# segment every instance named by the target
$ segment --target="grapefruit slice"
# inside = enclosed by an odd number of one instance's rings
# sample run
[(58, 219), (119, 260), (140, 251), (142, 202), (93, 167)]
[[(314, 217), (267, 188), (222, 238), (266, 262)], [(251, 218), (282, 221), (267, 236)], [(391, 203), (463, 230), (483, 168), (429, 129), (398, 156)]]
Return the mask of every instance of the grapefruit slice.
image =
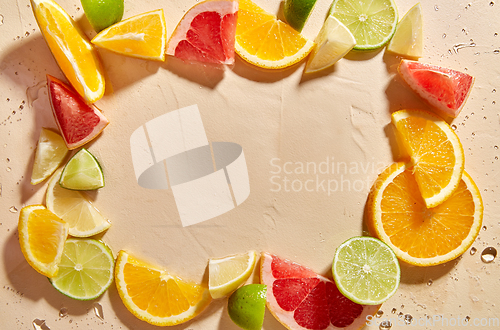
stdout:
[(238, 6), (238, 1), (228, 0), (207, 0), (194, 6), (186, 13), (177, 26), (168, 43), (167, 54), (173, 56), (177, 57), (185, 61), (195, 61), (220, 64), (234, 64), (234, 48)]
[(408, 85), (418, 94), (442, 114), (455, 118), (460, 113), (471, 90), (474, 82), (474, 77), (458, 71), (433, 65), (403, 59), (398, 68), (398, 72)]
[(267, 292), (266, 303), (268, 308), (278, 321), (291, 330), (302, 330), (307, 329), (324, 330), (341, 329), (346, 330), (359, 329), (366, 324), (368, 315), (374, 315), (382, 305), (360, 305), (351, 301), (340, 293), (334, 282), (297, 263), (263, 252), (261, 260), (261, 283), (267, 285)]
[(98, 136), (101, 132), (108, 124), (109, 122), (99, 110), (93, 105), (86, 104), (76, 91), (58, 79), (47, 74), (47, 83), (50, 101), (54, 117), (68, 149), (71, 150), (79, 147), (89, 142)]

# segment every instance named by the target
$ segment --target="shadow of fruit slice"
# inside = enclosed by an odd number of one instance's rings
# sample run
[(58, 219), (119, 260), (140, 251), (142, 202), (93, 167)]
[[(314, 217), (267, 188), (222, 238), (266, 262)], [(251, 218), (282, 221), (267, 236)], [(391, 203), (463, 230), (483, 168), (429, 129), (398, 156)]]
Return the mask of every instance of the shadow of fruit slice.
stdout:
[(71, 88), (58, 79), (47, 74), (47, 80), (48, 92), (53, 114), (60, 131), (69, 150), (77, 148), (89, 142), (98, 136), (104, 128), (108, 125), (109, 121), (104, 116), (94, 105), (88, 104)]
[(233, 322), (243, 329), (248, 330), (261, 330), (263, 324), (265, 312), (266, 300), (267, 286), (263, 284), (249, 284), (238, 289), (233, 293), (230, 296), (228, 300), (228, 313)]
[(359, 329), (366, 324), (367, 316), (376, 314), (381, 305), (360, 305), (353, 302), (340, 293), (334, 282), (297, 263), (263, 252), (261, 259), (261, 283), (267, 285), (267, 307), (277, 319), (281, 323), (288, 329), (297, 330), (311, 329), (322, 330), (342, 329), (347, 330)]

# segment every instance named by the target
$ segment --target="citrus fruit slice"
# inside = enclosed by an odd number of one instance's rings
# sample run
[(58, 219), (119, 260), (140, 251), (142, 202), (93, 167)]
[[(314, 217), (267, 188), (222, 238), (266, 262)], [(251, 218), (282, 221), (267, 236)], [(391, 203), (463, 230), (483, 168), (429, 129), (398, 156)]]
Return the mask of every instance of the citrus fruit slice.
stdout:
[(287, 24), (279, 20), (273, 15), (265, 11), (249, 0), (240, 0), (236, 33), (235, 49), (239, 56), (248, 62), (259, 67), (269, 69), (278, 69), (288, 67), (300, 61), (306, 57), (312, 49), (314, 43), (304, 37)]
[(61, 260), (64, 244), (68, 234), (68, 224), (66, 223), (42, 205), (31, 205), (22, 208), (20, 212), (18, 225), (19, 239), (21, 250), (27, 261), (36, 271), (48, 277), (54, 277), (58, 272), (58, 265)]
[(387, 50), (397, 54), (414, 58), (418, 58), (422, 57), (423, 49), (423, 23), (420, 3), (417, 3), (408, 11), (398, 24), (395, 32), (387, 47)]
[(34, 161), (31, 178), (31, 184), (34, 185), (40, 183), (46, 179), (58, 168), (65, 158), (68, 153), (68, 150), (62, 137), (58, 134), (50, 130), (51, 129), (42, 128), (39, 138)]
[(38, 25), (53, 55), (62, 71), (68, 80), (78, 93), (89, 103), (93, 103), (103, 96), (105, 89), (105, 80), (102, 65), (98, 53), (85, 35), (79, 28), (73, 20), (57, 3), (52, 0), (31, 0), (31, 5)]
[(284, 3), (283, 13), (286, 21), (290, 26), (299, 32), (301, 32), (306, 22), (309, 17), (316, 2), (316, 0), (285, 0)]
[(265, 314), (267, 286), (262, 284), (250, 284), (239, 288), (229, 296), (228, 303), (228, 313), (232, 321), (241, 328), (247, 330), (261, 330), (262, 328)]
[(390, 298), (396, 291), (399, 285), (401, 273), (399, 263), (395, 254), (389, 246), (378, 239), (371, 237), (353, 237), (340, 245), (336, 250), (333, 261), (332, 267), (332, 271), (335, 282), (340, 292), (352, 301), (359, 304), (372, 305), (376, 305), (381, 304)]
[(474, 78), (467, 74), (455, 70), (409, 60), (402, 60), (398, 68), (399, 74), (409, 86), (414, 91), (442, 114), (453, 117), (457, 117), (464, 105), (472, 89)]
[(417, 183), (411, 169), (405, 163), (394, 163), (379, 176), (373, 186), (370, 193), (367, 206), (367, 224), (371, 233), (378, 237), (392, 248), (400, 260), (416, 266), (428, 266), (440, 264), (456, 258), (465, 252), (473, 242), (477, 236), (481, 227), (483, 211), (483, 205), (479, 190), (469, 175), (465, 171), (457, 189), (446, 201), (434, 208), (428, 208), (420, 195)]
[(62, 188), (59, 184), (62, 169), (58, 169), (49, 182), (46, 194), (46, 207), (69, 224), (69, 235), (77, 237), (89, 237), (102, 232), (109, 228), (111, 225), (82, 193)]
[(377, 49), (383, 46), (390, 40), (394, 33), (398, 22), (398, 14), (396, 6), (393, 0), (360, 0), (356, 1), (344, 0), (335, 0), (332, 4), (330, 14), (339, 19), (352, 33), (356, 40), (355, 50), (372, 50)]
[(213, 258), (209, 260), (209, 291), (213, 299), (216, 299), (224, 297), (235, 290), (248, 279), (252, 272), (256, 263), (257, 255), (255, 251), (250, 251), (246, 253), (232, 255), (221, 258)]
[(396, 128), (402, 143), (411, 158), (412, 169), (421, 194), (428, 208), (434, 207), (446, 200), (455, 191), (461, 179), (464, 168), (464, 152), (458, 137), (448, 123), (430, 112), (419, 110), (402, 110), (392, 113), (392, 122)]
[(267, 285), (266, 305), (275, 318), (287, 328), (295, 330), (312, 329), (320, 330), (341, 328), (346, 330), (359, 329), (367, 323), (367, 316), (376, 314), (380, 305), (360, 305), (353, 302), (340, 293), (334, 282), (297, 263), (263, 252), (261, 259), (261, 283)]
[(201, 285), (185, 281), (163, 269), (146, 263), (131, 256), (126, 252), (122, 250), (118, 255), (115, 267), (115, 281), (119, 295), (127, 309), (138, 318), (151, 324), (159, 326), (170, 326), (185, 322), (193, 318), (203, 311), (211, 300), (208, 289)]
[(315, 45), (308, 59), (305, 69), (306, 73), (316, 72), (329, 67), (336, 63), (338, 60), (342, 58), (355, 46), (356, 42), (351, 32), (336, 17), (329, 15), (315, 40)]
[(104, 178), (102, 170), (96, 158), (86, 149), (82, 147), (68, 162), (62, 172), (59, 183), (61, 187), (73, 190), (94, 190), (104, 186)]
[(228, 0), (209, 0), (197, 4), (190, 9), (179, 22), (168, 43), (167, 54), (173, 56), (177, 57), (185, 61), (195, 61), (211, 63), (234, 64), (234, 45), (238, 6), (238, 1)]
[(79, 300), (90, 300), (95, 299), (104, 293), (108, 288), (113, 280), (114, 259), (110, 248), (103, 243), (93, 239), (85, 239), (69, 238), (64, 245), (62, 256), (59, 266), (59, 270), (58, 274), (49, 280), (56, 289), (68, 297)]
[(96, 32), (99, 32), (104, 29), (120, 21), (122, 18), (124, 11), (124, 0), (81, 0), (82, 7), (89, 22)]
[(72, 150), (85, 144), (97, 137), (108, 124), (109, 122), (99, 110), (94, 106), (85, 103), (83, 99), (71, 88), (58, 79), (47, 74), (47, 80), (49, 97), (53, 114), (57, 124), (61, 132), (68, 149)]
[(102, 48), (124, 55), (145, 59), (163, 61), (165, 60), (166, 34), (166, 26), (163, 9), (159, 9), (128, 18), (108, 27), (100, 32), (92, 39), (92, 43)]

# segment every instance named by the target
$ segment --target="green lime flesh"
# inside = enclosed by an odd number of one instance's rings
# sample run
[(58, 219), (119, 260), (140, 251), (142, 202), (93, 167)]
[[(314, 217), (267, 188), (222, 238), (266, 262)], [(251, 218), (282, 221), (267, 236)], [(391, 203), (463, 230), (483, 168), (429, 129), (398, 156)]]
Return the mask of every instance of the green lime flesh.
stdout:
[(400, 268), (398, 260), (396, 256), (390, 247), (378, 239), (370, 237), (354, 237), (341, 244), (336, 250), (333, 262), (332, 269), (333, 276), (338, 288), (341, 293), (355, 303), (366, 305), (377, 305), (382, 303), (391, 297), (396, 291), (399, 285), (400, 279)]
[(284, 5), (284, 16), (287, 23), (298, 32), (301, 32), (317, 0), (285, 0)]
[(99, 32), (108, 27), (120, 21), (122, 18), (124, 11), (124, 0), (81, 0), (82, 7), (88, 20), (96, 32)]
[(75, 154), (68, 162), (64, 168), (59, 183), (61, 187), (72, 190), (95, 190), (104, 186), (104, 178), (102, 170), (98, 161), (89, 151), (83, 148)]
[(262, 284), (250, 284), (241, 287), (231, 294), (228, 300), (228, 314), (234, 323), (243, 329), (248, 330), (258, 330), (262, 329), (264, 319), (266, 298), (267, 286)]
[(91, 300), (96, 298), (103, 294), (111, 284), (113, 280), (114, 259), (110, 248), (100, 241), (92, 239), (83, 239), (71, 238), (66, 241), (63, 252), (61, 261), (59, 265), (59, 270), (56, 276), (49, 279), (53, 286), (59, 291), (67, 296), (77, 300)]

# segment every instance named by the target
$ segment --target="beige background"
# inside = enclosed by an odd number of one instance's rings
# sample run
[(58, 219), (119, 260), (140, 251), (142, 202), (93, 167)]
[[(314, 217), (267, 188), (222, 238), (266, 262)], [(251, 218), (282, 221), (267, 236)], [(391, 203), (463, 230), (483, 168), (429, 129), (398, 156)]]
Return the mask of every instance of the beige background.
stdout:
[[(170, 58), (164, 63), (149, 62), (100, 51), (113, 91), (97, 103), (111, 123), (100, 137), (87, 147), (103, 164), (106, 186), (91, 196), (95, 204), (113, 225), (102, 239), (117, 253), (121, 248), (165, 267), (182, 277), (196, 281), (204, 280), (208, 259), (249, 250), (268, 251), (304, 264), (328, 276), (334, 249), (346, 238), (363, 232), (362, 216), (369, 187), (379, 172), (396, 158), (397, 151), (390, 122), (390, 112), (403, 108), (428, 108), (415, 94), (402, 85), (394, 71), (399, 59), (382, 51), (360, 54), (351, 53), (331, 69), (311, 77), (302, 76), (304, 62), (282, 72), (264, 72), (237, 59), (234, 67), (221, 69), (189, 64)], [(487, 246), (500, 247), (499, 189), (500, 101), (500, 35), (500, 3), (487, 0), (464, 1), (423, 0), (425, 47), (423, 61), (460, 70), (476, 77), (474, 88), (460, 116), (452, 122), (464, 146), (467, 170), (480, 188), (485, 206), (484, 227), (474, 245), (478, 252), (472, 256), (468, 250), (461, 258), (440, 266), (425, 268), (402, 267), (402, 281), (399, 292), (382, 306), (383, 317), (396, 318), (398, 313), (410, 314), (423, 325), (426, 316), (465, 319), (498, 318), (500, 262), (481, 263), (480, 252)], [(55, 127), (44, 87), (46, 73), (63, 78), (38, 29), (28, 1), (0, 1), (0, 307), (1, 329), (31, 329), (33, 319), (45, 320), (50, 329), (154, 329), (125, 310), (114, 286), (96, 301), (103, 306), (104, 321), (95, 316), (92, 302), (76, 302), (55, 291), (47, 280), (28, 265), (19, 248), (17, 226), (19, 211), (25, 205), (42, 203), (47, 183), (33, 186), (29, 183), (35, 147), (41, 127)], [(209, 141), (233, 141), (243, 147), (249, 170), (251, 196), (239, 207), (217, 218), (186, 228), (181, 226), (171, 191), (153, 191), (139, 187), (135, 180), (129, 148), (129, 137), (138, 126), (159, 115), (191, 104), (198, 104)], [(316, 174), (273, 174), (286, 162), (319, 164), (327, 159), (341, 169), (341, 173), (318, 174), (319, 180), (344, 180), (344, 189), (329, 194), (320, 188), (316, 191), (277, 191), (276, 180), (316, 180)], [(185, 12), (198, 1), (192, 0), (165, 1), (142, 0), (125, 2), (125, 18), (160, 7), (165, 10), (169, 36)], [(224, 300), (215, 301), (197, 318), (174, 329), (238, 329), (227, 316)], [(310, 38), (315, 38), (331, 2), (320, 0), (303, 33)], [(64, 0), (59, 3), (74, 17), (91, 38), (94, 34), (84, 16), (78, 0)], [(278, 12), (279, 0), (255, 0), (259, 5), (272, 12)], [(400, 17), (416, 3), (408, 0), (397, 0)], [(267, 312), (264, 329), (284, 329)], [(438, 320), (431, 329), (454, 329)], [(59, 310), (66, 307), (69, 315), (59, 318)], [(288, 164), (287, 170), (295, 170), (298, 164)], [(394, 324), (392, 329), (402, 329), (402, 325)]]

